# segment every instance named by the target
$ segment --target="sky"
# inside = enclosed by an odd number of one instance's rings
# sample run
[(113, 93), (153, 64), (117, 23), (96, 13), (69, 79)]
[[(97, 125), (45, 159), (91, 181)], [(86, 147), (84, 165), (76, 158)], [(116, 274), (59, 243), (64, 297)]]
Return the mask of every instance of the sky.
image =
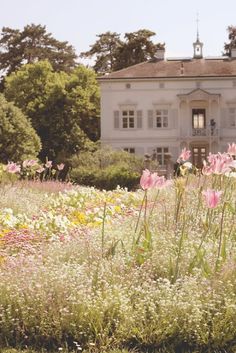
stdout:
[(224, 43), (228, 41), (227, 26), (236, 24), (236, 0), (128, 0), (12, 0), (0, 0), (0, 28), (7, 27), (21, 30), (28, 24), (40, 24), (46, 26), (46, 30), (55, 38), (62, 41), (68, 41), (75, 49), (77, 55), (90, 49), (90, 45), (94, 44), (97, 39), (96, 35), (109, 31), (118, 33), (122, 36), (127, 32), (132, 32), (142, 29), (149, 29), (157, 34), (151, 39), (155, 43), (161, 42), (166, 44), (166, 57), (188, 57), (193, 55), (193, 48), (192, 43), (196, 40), (197, 24), (197, 12), (199, 16), (199, 31), (200, 39), (203, 43), (203, 56), (221, 56), (223, 49)]

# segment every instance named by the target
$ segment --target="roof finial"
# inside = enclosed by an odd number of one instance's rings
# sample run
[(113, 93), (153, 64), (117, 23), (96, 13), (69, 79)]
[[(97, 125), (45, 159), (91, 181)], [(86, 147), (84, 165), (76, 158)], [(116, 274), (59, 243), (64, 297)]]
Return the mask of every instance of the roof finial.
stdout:
[(197, 24), (197, 41), (199, 41), (199, 13), (197, 12), (196, 22)]

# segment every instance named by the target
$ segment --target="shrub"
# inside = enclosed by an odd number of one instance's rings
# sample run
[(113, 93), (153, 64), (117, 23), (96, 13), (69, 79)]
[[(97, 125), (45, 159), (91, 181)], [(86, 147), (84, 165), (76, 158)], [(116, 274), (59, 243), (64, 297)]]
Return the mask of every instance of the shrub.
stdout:
[(3, 95), (0, 95), (0, 162), (6, 163), (9, 161), (22, 161), (28, 158), (34, 158), (39, 152), (41, 148), (40, 140), (38, 136), (33, 128), (30, 123), (20, 109), (16, 107), (11, 103), (7, 102)]
[(141, 171), (143, 167), (143, 162), (141, 158), (123, 151), (115, 151), (106, 146), (93, 151), (87, 151), (75, 156), (70, 160), (73, 167), (71, 174), (72, 181), (82, 185), (94, 186), (100, 189), (104, 189), (109, 190), (114, 189), (118, 186), (127, 188), (130, 190), (135, 189), (138, 185)]
[(110, 166), (104, 169), (97, 169), (93, 168), (91, 169), (83, 167), (84, 168), (77, 168), (73, 170), (71, 174), (72, 180), (81, 185), (93, 186), (99, 189), (111, 190), (117, 188), (117, 186), (131, 190), (135, 189), (138, 185), (140, 177), (139, 173), (134, 171), (128, 170), (125, 166), (121, 166), (117, 165), (118, 166)]

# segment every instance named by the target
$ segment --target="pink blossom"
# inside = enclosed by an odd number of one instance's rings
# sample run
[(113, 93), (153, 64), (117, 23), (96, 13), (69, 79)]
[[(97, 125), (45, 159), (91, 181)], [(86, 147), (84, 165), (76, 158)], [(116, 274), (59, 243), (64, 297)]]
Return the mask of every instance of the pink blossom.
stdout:
[(8, 165), (6, 167), (6, 171), (13, 174), (17, 173), (21, 171), (21, 167), (20, 166), (13, 162), (8, 162)]
[(220, 201), (220, 196), (221, 198), (222, 191), (218, 191), (210, 189), (206, 189), (208, 190), (202, 192), (203, 195), (205, 199), (206, 205), (209, 208), (213, 208), (217, 207)]
[(163, 176), (158, 176), (158, 174), (155, 178), (154, 185), (155, 187), (160, 188), (164, 188), (169, 186), (173, 183), (169, 180), (165, 180), (167, 179)]
[(209, 164), (208, 166), (205, 160), (203, 161), (202, 174), (208, 176), (212, 174), (213, 173), (212, 170), (211, 166)]
[(219, 174), (217, 175), (225, 174), (231, 171), (230, 167), (232, 167), (233, 157), (226, 153), (220, 154), (222, 153), (218, 153), (216, 154), (211, 154), (207, 157), (208, 161), (211, 164), (207, 165), (205, 162), (202, 170), (203, 174), (207, 175), (214, 174)]
[(46, 169), (47, 168), (51, 168), (52, 166), (52, 161), (47, 161), (45, 164)]
[(182, 149), (181, 153), (177, 160), (178, 164), (179, 163), (182, 161), (186, 161), (190, 158), (191, 154), (191, 151), (190, 150), (186, 150), (186, 148)]
[(228, 144), (228, 148), (227, 153), (231, 155), (232, 156), (236, 156), (236, 143), (231, 143), (233, 144)]
[(23, 161), (22, 167), (23, 166), (24, 168), (28, 167), (31, 167), (37, 165), (37, 161), (35, 160), (27, 160)]
[(59, 171), (63, 170), (65, 165), (62, 163), (61, 164), (57, 164), (57, 167)]
[(41, 166), (35, 171), (40, 174), (41, 173), (45, 170), (45, 168)]
[(147, 190), (153, 188), (153, 187), (155, 183), (155, 179), (157, 175), (157, 173), (153, 173), (153, 175), (148, 169), (144, 169), (142, 175), (140, 179), (140, 184), (143, 190)]

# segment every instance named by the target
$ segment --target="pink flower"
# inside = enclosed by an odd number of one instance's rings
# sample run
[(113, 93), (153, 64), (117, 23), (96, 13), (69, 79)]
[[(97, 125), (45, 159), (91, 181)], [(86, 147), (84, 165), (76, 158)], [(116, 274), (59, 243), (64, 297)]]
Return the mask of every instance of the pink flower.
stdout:
[(51, 168), (52, 166), (52, 161), (47, 161), (45, 164), (46, 169), (47, 168)]
[(40, 167), (35, 171), (40, 174), (41, 173), (45, 170), (45, 168), (41, 166), (42, 167)]
[(205, 199), (206, 205), (209, 208), (213, 208), (217, 207), (220, 201), (220, 196), (221, 198), (222, 191), (216, 191), (211, 189), (207, 189), (207, 190), (202, 192), (203, 195)]
[(58, 164), (57, 167), (59, 171), (63, 170), (65, 165), (62, 163), (60, 164)]
[(165, 180), (167, 179), (163, 176), (158, 176), (158, 174), (155, 178), (154, 182), (154, 186), (161, 189), (162, 188), (164, 188), (169, 186), (173, 183), (169, 180)]
[(228, 148), (227, 153), (231, 155), (232, 156), (236, 156), (236, 143), (231, 143), (233, 144), (228, 144)]
[(8, 165), (6, 167), (6, 171), (13, 174), (17, 173), (21, 171), (21, 167), (15, 163), (11, 162), (8, 162)]
[(203, 161), (202, 174), (208, 176), (212, 174), (213, 173), (212, 170), (211, 166), (207, 165), (206, 161), (205, 160)]
[(24, 161), (23, 161), (22, 165), (25, 169), (27, 167), (31, 167), (37, 165), (37, 161), (35, 160), (26, 160)]
[(182, 161), (186, 161), (190, 158), (191, 154), (191, 151), (190, 150), (186, 150), (186, 148), (182, 149), (181, 153), (177, 160), (178, 164), (179, 163)]
[(140, 179), (140, 184), (143, 190), (147, 190), (153, 188), (153, 187), (155, 183), (155, 177), (158, 175), (155, 173), (152, 174), (148, 169), (145, 169), (142, 174), (141, 178)]

